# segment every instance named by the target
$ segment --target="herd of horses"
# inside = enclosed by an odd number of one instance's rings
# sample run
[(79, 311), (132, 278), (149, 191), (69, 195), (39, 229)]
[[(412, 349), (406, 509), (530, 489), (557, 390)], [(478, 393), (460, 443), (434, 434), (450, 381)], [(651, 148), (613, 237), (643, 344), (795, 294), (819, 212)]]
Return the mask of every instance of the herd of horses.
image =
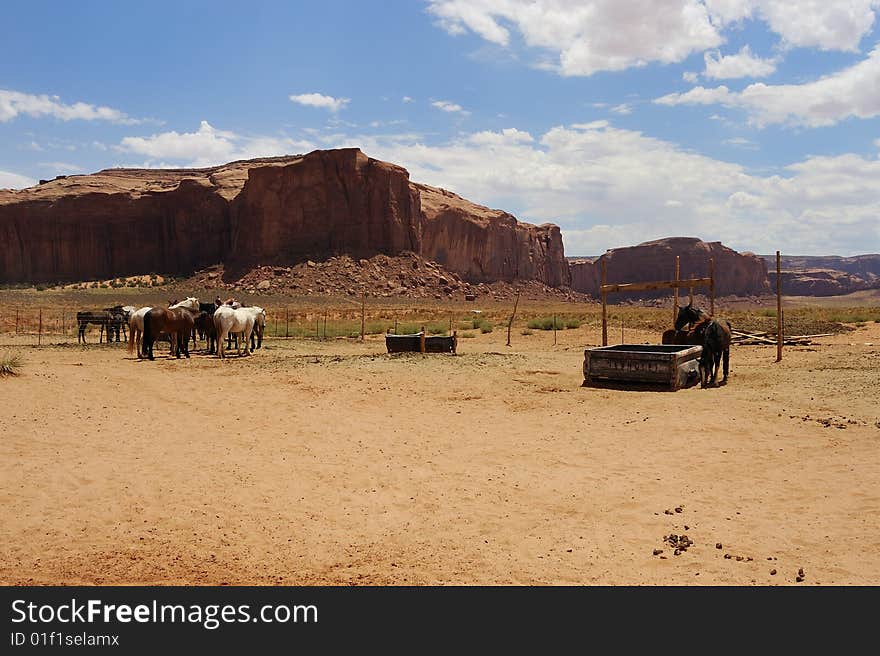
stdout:
[(197, 343), (197, 338), (205, 340), (208, 353), (224, 358), (234, 339), (238, 355), (244, 346), (244, 356), (261, 347), (266, 323), (266, 311), (258, 306), (243, 306), (232, 298), (223, 303), (218, 297), (213, 303), (204, 303), (192, 296), (180, 302), (170, 300), (168, 307), (150, 306), (139, 308), (132, 306), (116, 306), (99, 311), (77, 312), (78, 340), (85, 343), (85, 330), (91, 323), (101, 327), (101, 340), (106, 330), (108, 343), (114, 335), (120, 342), (120, 332), (125, 333), (128, 327), (129, 352), (137, 352), (138, 358), (154, 359), (154, 344), (161, 339), (170, 343), (172, 356), (189, 358), (189, 342)]
[[(101, 339), (106, 331), (108, 342), (115, 335), (117, 343), (128, 325), (129, 352), (137, 351), (138, 358), (154, 359), (153, 347), (156, 341), (162, 339), (171, 342), (171, 353), (179, 358), (183, 355), (188, 358), (190, 338), (195, 345), (197, 337), (206, 341), (208, 353), (224, 358), (234, 338), (238, 355), (244, 344), (244, 355), (261, 347), (266, 321), (266, 311), (258, 306), (245, 307), (231, 298), (222, 303), (219, 297), (212, 303), (203, 303), (193, 296), (181, 302), (171, 301), (168, 307), (149, 306), (138, 309), (132, 306), (116, 306), (99, 311), (77, 312), (78, 339), (85, 344), (85, 330), (90, 323), (101, 326)], [(702, 347), (699, 364), (701, 388), (716, 386), (719, 369), (723, 370), (722, 385), (727, 383), (732, 326), (729, 321), (716, 319), (691, 303), (679, 310), (673, 329), (663, 332), (662, 344), (698, 345)]]

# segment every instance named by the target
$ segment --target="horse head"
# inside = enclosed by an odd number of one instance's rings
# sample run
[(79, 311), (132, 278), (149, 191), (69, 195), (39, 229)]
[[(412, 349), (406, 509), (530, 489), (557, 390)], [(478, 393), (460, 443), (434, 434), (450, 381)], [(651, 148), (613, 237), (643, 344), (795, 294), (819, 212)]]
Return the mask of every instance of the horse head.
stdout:
[(688, 323), (696, 323), (706, 315), (703, 311), (689, 303), (687, 306), (681, 307), (677, 316), (674, 326), (676, 331), (681, 331)]

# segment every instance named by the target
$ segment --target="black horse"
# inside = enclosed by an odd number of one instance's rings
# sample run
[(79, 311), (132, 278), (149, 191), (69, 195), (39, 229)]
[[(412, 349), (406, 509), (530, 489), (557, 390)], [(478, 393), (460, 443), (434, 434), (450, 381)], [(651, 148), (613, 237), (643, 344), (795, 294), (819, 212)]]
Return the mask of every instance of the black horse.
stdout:
[[(689, 304), (680, 309), (675, 322), (676, 335), (683, 334), (688, 342), (701, 345), (703, 350), (700, 359), (701, 388), (705, 388), (716, 384), (719, 366), (723, 357), (723, 377), (721, 384), (726, 384), (729, 371), (729, 352), (732, 328), (728, 320), (716, 320), (700, 309)], [(684, 328), (689, 324), (693, 324), (693, 328), (685, 333)]]

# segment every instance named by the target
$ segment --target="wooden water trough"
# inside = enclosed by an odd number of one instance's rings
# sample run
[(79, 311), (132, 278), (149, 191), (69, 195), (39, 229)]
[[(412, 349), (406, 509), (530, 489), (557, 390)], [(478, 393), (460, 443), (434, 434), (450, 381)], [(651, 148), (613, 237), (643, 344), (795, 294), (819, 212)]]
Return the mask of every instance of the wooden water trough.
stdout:
[(617, 387), (637, 389), (653, 389), (674, 391), (697, 384), (700, 380), (699, 363), (702, 347), (687, 345), (621, 344), (586, 349), (583, 369), (584, 375), (584, 386), (601, 387)]
[(420, 333), (399, 335), (390, 333), (386, 334), (386, 347), (388, 353), (410, 352), (425, 353), (457, 353), (457, 332), (453, 332), (453, 336), (426, 336), (424, 329)]

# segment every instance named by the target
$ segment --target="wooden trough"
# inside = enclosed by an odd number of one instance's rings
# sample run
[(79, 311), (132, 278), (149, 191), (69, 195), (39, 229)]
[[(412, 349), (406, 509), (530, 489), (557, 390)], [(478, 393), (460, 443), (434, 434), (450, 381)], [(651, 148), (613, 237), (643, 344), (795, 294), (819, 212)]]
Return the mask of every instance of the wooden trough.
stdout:
[(602, 387), (618, 387), (638, 389), (647, 388), (672, 391), (692, 386), (699, 382), (699, 359), (702, 352), (702, 346), (680, 345), (633, 344), (621, 344), (586, 349), (583, 369), (585, 386)]
[(410, 352), (425, 353), (457, 353), (457, 335), (455, 331), (452, 336), (426, 336), (424, 330), (420, 333), (401, 335), (386, 333), (386, 347), (388, 353)]

